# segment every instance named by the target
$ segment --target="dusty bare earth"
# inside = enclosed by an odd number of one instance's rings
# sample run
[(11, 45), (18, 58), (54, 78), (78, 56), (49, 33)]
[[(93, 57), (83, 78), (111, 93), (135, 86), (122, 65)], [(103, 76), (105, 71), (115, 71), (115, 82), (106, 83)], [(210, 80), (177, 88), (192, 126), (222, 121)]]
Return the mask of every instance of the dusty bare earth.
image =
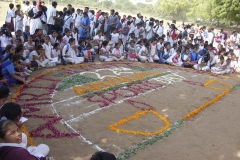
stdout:
[[(209, 73), (198, 73), (191, 69), (176, 68), (164, 65), (145, 63), (110, 63), (86, 64), (51, 72), (46, 74), (35, 81), (31, 81), (28, 87), (21, 91), (18, 103), (23, 105), (30, 104), (27, 108), (37, 108), (41, 110), (28, 113), (24, 109), (26, 117), (33, 117), (32, 115), (41, 115), (45, 117), (50, 115), (59, 116), (63, 118), (60, 122), (53, 124), (55, 134), (44, 126), (41, 132), (44, 136), (40, 137), (37, 128), (41, 125), (45, 124), (53, 118), (29, 118), (26, 124), (27, 130), (35, 134), (33, 139), (35, 144), (44, 143), (50, 146), (50, 156), (54, 156), (56, 160), (88, 160), (95, 151), (102, 150), (107, 151), (117, 155), (141, 142), (150, 138), (146, 136), (112, 131), (108, 129), (108, 126), (128, 117), (132, 116), (137, 112), (152, 109), (157, 113), (164, 117), (172, 124), (182, 119), (185, 115), (219, 95), (224, 90), (216, 90), (204, 87), (203, 84), (214, 79), (219, 80), (209, 85), (216, 88), (230, 89), (230, 85), (235, 86), (240, 83), (239, 75), (229, 75), (235, 79), (227, 77), (214, 76)], [(145, 149), (138, 150), (135, 156), (133, 153), (129, 159), (138, 160), (153, 160), (157, 159), (166, 160), (232, 160), (240, 158), (240, 138), (239, 116), (240, 112), (239, 103), (239, 99), (240, 89), (235, 89), (211, 105), (202, 110), (197, 114), (190, 118), (185, 120), (181, 126), (168, 137), (156, 142), (151, 145), (147, 145)], [(123, 76), (128, 77), (134, 77), (135, 74), (141, 75), (146, 74), (146, 78), (151, 71), (158, 75), (169, 72), (168, 74), (149, 79), (146, 81), (136, 82), (128, 86), (94, 95), (91, 97), (85, 98), (74, 91), (71, 85), (63, 89), (59, 90), (57, 88), (73, 81), (72, 76), (81, 76), (93, 78), (95, 82), (104, 82), (110, 77), (114, 79), (116, 83), (115, 86), (123, 83), (114, 78)], [(157, 131), (164, 127), (164, 122), (153, 114), (147, 113), (146, 115), (118, 126), (117, 128), (127, 130), (137, 131), (138, 133), (153, 132)], [(49, 139), (45, 137), (46, 134), (59, 135), (58, 131), (62, 133), (80, 133), (80, 136), (71, 138), (65, 137), (53, 138)], [(32, 74), (32, 78), (40, 73), (44, 70), (39, 70)], [(88, 82), (78, 85), (81, 86), (90, 87)], [(37, 98), (33, 99), (28, 93), (34, 94)], [(99, 85), (99, 90), (108, 87)], [(17, 86), (11, 88), (13, 93)], [(48, 91), (50, 86), (53, 91)], [(227, 85), (218, 82), (225, 82)]]

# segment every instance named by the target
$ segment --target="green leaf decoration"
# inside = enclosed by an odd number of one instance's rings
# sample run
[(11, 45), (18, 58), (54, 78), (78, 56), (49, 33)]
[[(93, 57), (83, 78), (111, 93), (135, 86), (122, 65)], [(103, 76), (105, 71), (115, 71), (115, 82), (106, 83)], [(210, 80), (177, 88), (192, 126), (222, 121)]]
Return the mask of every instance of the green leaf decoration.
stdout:
[(90, 77), (82, 76), (84, 75), (76, 74), (78, 75), (74, 75), (65, 79), (60, 82), (56, 89), (58, 91), (60, 91), (71, 87), (77, 85), (81, 85), (87, 83), (94, 82), (92, 81), (96, 81), (99, 79), (95, 79)]

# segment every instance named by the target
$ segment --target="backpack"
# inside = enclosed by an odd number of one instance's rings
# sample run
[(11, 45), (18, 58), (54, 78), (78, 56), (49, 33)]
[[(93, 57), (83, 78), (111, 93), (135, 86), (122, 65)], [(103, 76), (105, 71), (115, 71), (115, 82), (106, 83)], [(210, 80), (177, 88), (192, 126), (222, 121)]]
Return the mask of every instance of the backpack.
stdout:
[(126, 24), (124, 28), (123, 26), (122, 33), (123, 35), (127, 36), (130, 30), (130, 26), (129, 28)]
[(55, 19), (55, 26), (63, 26), (64, 21), (62, 17)]
[(35, 8), (34, 6), (33, 8), (32, 7), (28, 13), (27, 12), (28, 16), (28, 17), (33, 18), (34, 14), (33, 9), (34, 7)]

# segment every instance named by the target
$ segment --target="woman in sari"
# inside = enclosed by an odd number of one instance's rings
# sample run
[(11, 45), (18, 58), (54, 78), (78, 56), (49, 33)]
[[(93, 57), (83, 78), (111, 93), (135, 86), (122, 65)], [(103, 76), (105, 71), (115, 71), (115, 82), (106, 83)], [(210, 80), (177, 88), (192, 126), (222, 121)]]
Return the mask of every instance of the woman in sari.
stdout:
[(86, 39), (84, 38), (88, 37), (89, 33), (90, 20), (86, 11), (85, 13), (84, 11), (83, 16), (80, 21), (79, 33), (80, 39)]

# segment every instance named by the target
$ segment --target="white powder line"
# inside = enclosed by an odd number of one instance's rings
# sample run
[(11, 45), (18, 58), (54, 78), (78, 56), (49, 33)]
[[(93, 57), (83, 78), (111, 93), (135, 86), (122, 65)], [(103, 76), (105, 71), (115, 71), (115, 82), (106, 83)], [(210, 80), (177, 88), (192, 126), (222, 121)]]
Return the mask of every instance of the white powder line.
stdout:
[[(77, 137), (83, 141), (83, 142), (88, 144), (89, 145), (93, 145), (93, 148), (99, 151), (105, 151), (97, 145), (92, 143), (92, 142), (88, 140), (84, 137), (81, 135)], [(78, 133), (74, 128), (65, 121), (63, 123), (70, 129), (73, 131), (73, 132)]]
[(80, 96), (74, 96), (72, 97), (71, 97), (67, 99), (59, 101), (52, 103), (53, 105), (64, 102), (72, 100), (72, 99), (82, 97)]

